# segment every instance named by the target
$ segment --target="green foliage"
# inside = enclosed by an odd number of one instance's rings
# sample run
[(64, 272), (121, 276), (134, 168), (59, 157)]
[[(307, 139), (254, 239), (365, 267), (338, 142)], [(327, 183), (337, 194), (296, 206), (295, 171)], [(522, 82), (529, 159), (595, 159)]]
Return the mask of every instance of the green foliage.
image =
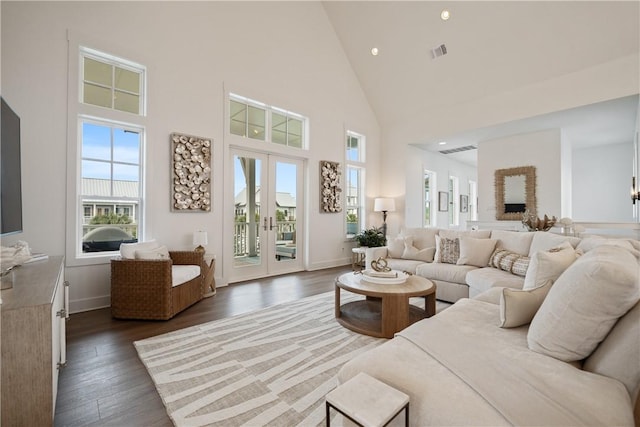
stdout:
[(352, 213), (348, 213), (346, 216), (346, 222), (353, 223), (357, 222), (358, 221), (357, 216), (356, 214)]
[(128, 224), (132, 223), (132, 219), (128, 216), (123, 214), (110, 213), (105, 215), (96, 215), (90, 220), (90, 224)]
[(284, 211), (280, 210), (276, 210), (276, 220), (280, 222), (282, 221), (286, 221), (286, 219)]
[(386, 238), (383, 233), (381, 228), (371, 227), (373, 228), (366, 229), (355, 235), (355, 239), (359, 244), (360, 246), (373, 247), (378, 247), (386, 245)]

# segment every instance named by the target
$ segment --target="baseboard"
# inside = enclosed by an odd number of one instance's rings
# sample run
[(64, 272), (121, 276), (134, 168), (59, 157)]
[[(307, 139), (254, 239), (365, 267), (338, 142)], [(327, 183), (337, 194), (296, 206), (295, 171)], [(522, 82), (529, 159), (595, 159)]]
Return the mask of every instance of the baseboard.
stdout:
[(71, 314), (94, 310), (104, 308), (110, 307), (110, 298), (109, 294), (104, 296), (97, 297), (75, 300), (71, 300), (69, 303), (69, 309)]
[(308, 270), (311, 271), (319, 270), (338, 267), (345, 266), (351, 266), (351, 257), (347, 258), (343, 258), (334, 260), (311, 264), (308, 266)]

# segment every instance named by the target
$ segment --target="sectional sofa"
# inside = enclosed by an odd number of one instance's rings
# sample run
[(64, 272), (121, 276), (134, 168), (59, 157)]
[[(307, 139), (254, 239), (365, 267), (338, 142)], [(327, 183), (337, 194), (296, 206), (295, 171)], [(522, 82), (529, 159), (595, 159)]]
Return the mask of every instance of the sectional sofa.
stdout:
[(407, 272), (425, 277), (433, 281), (437, 286), (437, 299), (454, 303), (461, 298), (473, 297), (492, 287), (498, 286), (519, 289), (523, 288), (526, 271), (531, 258), (536, 252), (550, 249), (565, 244), (575, 248), (582, 239), (545, 232), (520, 232), (500, 230), (473, 230), (463, 231), (434, 228), (409, 228), (402, 231), (398, 237), (390, 240), (386, 247), (366, 248), (365, 255), (366, 265), (369, 269), (372, 261), (381, 257), (386, 259), (389, 266), (393, 269)]
[[(493, 284), (501, 280), (509, 286), (494, 286), (484, 291), (471, 286), (477, 282), (467, 279), (469, 289), (479, 293), (473, 298), (461, 298), (454, 304), (431, 318), (420, 321), (400, 332), (394, 338), (346, 363), (338, 373), (338, 382), (343, 383), (360, 372), (364, 372), (410, 395), (411, 426), (475, 425), (558, 425), (631, 426), (640, 422), (640, 266), (637, 242), (601, 239), (586, 239), (577, 242), (576, 249), (567, 241), (543, 250), (557, 236), (523, 233), (507, 243), (512, 248), (531, 254), (531, 246), (539, 250), (531, 255), (525, 278), (498, 277)], [(457, 276), (447, 277), (441, 272), (439, 283), (465, 285)], [(457, 267), (469, 275), (489, 267)], [(416, 274), (425, 274), (424, 264), (416, 264)], [(492, 236), (507, 244), (501, 233), (491, 232)], [(531, 242), (526, 252), (526, 238)]]

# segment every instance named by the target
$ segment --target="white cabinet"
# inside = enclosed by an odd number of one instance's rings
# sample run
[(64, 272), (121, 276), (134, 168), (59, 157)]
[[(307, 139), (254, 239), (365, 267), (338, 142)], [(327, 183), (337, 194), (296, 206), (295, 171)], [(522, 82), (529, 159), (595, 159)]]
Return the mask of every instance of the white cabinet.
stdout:
[(39, 261), (17, 268), (13, 273), (13, 288), (2, 290), (1, 321), (1, 379), (0, 384), (1, 406), (1, 423), (2, 427), (13, 426), (44, 426), (53, 424), (59, 371), (66, 363), (66, 347), (65, 322), (68, 315), (68, 286), (64, 279), (64, 257), (49, 257), (48, 260)]

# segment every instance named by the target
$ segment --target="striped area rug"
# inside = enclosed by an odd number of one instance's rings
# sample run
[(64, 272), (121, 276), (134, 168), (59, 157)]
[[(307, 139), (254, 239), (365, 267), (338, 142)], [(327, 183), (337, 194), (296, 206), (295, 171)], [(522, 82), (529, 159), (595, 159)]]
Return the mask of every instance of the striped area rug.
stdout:
[[(324, 396), (337, 385), (335, 374), (345, 362), (385, 341), (352, 332), (340, 326), (334, 319), (334, 292), (319, 295), (245, 314), (192, 327), (133, 343), (142, 361), (147, 368), (174, 424), (178, 426), (319, 426), (325, 423)], [(343, 302), (359, 297), (343, 294)]]

